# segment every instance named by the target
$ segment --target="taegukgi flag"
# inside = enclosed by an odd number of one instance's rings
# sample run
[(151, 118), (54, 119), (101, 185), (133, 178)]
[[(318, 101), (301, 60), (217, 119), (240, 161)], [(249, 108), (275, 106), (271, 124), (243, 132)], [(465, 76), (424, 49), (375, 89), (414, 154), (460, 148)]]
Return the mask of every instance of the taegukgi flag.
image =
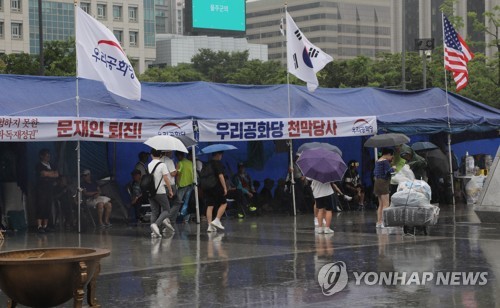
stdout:
[(77, 6), (76, 9), (76, 29), (77, 73), (78, 77), (95, 80), (103, 82), (108, 91), (131, 100), (141, 100), (141, 85), (135, 74), (134, 70), (127, 57), (113, 33), (103, 25)]
[(307, 83), (307, 87), (310, 92), (312, 92), (318, 87), (319, 83), (317, 79), (316, 73), (322, 69), (327, 64), (333, 60), (333, 58), (311, 43), (307, 39), (297, 26), (287, 11), (286, 16), (287, 56), (287, 66), (289, 72)]

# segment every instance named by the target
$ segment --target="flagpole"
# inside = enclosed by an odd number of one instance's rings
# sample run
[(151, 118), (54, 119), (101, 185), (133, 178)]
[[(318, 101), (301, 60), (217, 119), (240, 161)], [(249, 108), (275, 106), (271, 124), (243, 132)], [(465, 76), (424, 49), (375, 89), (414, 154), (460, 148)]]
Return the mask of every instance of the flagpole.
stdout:
[[(76, 147), (77, 155), (77, 185), (78, 219), (78, 233), (82, 232), (81, 231), (81, 207), (82, 199), (81, 180), (80, 176), (81, 172), (80, 168), (81, 156), (81, 149), (80, 140), (77, 140), (77, 149)], [(79, 108), (79, 89), (78, 66), (78, 57), (76, 57), (76, 115), (78, 119), (80, 115)], [(75, 23), (74, 21), (75, 27), (75, 38), (76, 36), (77, 14), (77, 7), (78, 5), (77, 0), (74, 0), (74, 11), (75, 17), (74, 15)], [(75, 52), (77, 53), (78, 51), (76, 47), (76, 38), (75, 40)]]
[[(446, 72), (445, 63), (443, 63), (444, 72), (445, 90), (445, 94), (447, 114), (448, 133), (447, 136), (448, 149), (449, 169), (449, 173), (452, 195), (453, 217), (453, 224), (455, 224), (456, 205), (455, 200), (454, 184), (454, 180), (452, 166), (451, 140), (451, 129), (450, 116), (448, 92), (447, 76)], [(445, 62), (446, 52), (445, 50), (446, 46), (445, 42), (444, 19), (444, 15), (442, 12), (442, 20), (443, 42), (443, 62)]]
[[(293, 144), (292, 139), (289, 139), (289, 156), (290, 162), (289, 171), (291, 171), (290, 178), (291, 182), (293, 207), (293, 213), (295, 217), (296, 215), (296, 201), (295, 184), (293, 168), (294, 168), (293, 155)], [(290, 90), (290, 86), (288, 60), (288, 49), (287, 51), (287, 62), (286, 60), (287, 66), (287, 93), (288, 113), (288, 117), (290, 120), (291, 116), (291, 107)], [(287, 2), (285, 2), (285, 16), (287, 13)], [(288, 44), (286, 35), (285, 38), (285, 44)]]

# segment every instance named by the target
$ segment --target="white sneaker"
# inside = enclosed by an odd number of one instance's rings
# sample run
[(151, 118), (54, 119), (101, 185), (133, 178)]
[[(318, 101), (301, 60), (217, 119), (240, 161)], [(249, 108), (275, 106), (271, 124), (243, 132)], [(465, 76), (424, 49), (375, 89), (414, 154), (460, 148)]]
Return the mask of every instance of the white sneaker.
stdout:
[(211, 223), (211, 225), (212, 225), (218, 228), (219, 229), (224, 230), (224, 228), (221, 223), (219, 219), (218, 218), (214, 219)]
[(342, 212), (342, 210), (338, 205), (337, 208), (337, 212)]
[(344, 195), (344, 199), (347, 201), (351, 201), (353, 198), (347, 195)]
[(323, 229), (323, 233), (327, 234), (331, 234), (334, 233), (334, 229), (333, 231), (332, 229), (328, 227), (324, 227)]
[(161, 238), (161, 236), (159, 236), (153, 232), (152, 231), (151, 236), (152, 239)]
[(317, 217), (314, 217), (314, 224), (316, 228), (318, 225), (319, 225)]
[(321, 227), (316, 227), (315, 229), (315, 233), (318, 234), (322, 234), (323, 232), (323, 228)]
[(376, 226), (376, 228), (384, 228), (384, 227), (383, 223), (377, 223)]
[(163, 224), (165, 227), (166, 228), (173, 232), (175, 232), (175, 230), (173, 226), (171, 224), (169, 218), (167, 218), (163, 220)]
[(209, 224), (208, 227), (207, 232), (216, 232), (217, 230), (213, 225)]
[(156, 235), (156, 236), (161, 238), (161, 234), (159, 229), (156, 223), (151, 224), (150, 226), (152, 233)]

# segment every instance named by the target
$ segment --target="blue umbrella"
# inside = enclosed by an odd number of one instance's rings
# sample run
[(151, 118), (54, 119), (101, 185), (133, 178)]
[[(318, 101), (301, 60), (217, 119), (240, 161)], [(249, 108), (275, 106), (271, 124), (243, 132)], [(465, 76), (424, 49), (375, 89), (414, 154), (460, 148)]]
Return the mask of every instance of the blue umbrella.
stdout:
[(304, 176), (318, 181), (322, 183), (341, 181), (347, 169), (346, 165), (338, 153), (321, 148), (313, 148), (315, 149), (304, 150), (297, 161), (297, 163)]
[(210, 145), (201, 149), (201, 154), (206, 154), (223, 151), (238, 149), (234, 146), (229, 144), (213, 144), (211, 145)]

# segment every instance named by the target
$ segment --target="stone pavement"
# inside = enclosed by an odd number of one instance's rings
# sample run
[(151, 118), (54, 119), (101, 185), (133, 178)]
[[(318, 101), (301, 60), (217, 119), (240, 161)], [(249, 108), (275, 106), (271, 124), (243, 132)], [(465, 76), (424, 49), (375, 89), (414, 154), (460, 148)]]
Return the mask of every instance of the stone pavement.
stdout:
[[(401, 228), (375, 230), (375, 211), (355, 212), (344, 212), (333, 217), (334, 234), (314, 234), (312, 215), (248, 217), (244, 219), (226, 218), (221, 221), (226, 227), (225, 232), (207, 234), (206, 221), (201, 224), (177, 224), (175, 233), (160, 239), (151, 239), (149, 225), (136, 227), (115, 225), (110, 229), (82, 233), (68, 232), (55, 232), (40, 235), (28, 232), (8, 232), (0, 251), (42, 247), (97, 247), (111, 249), (111, 255), (101, 261), (102, 268), (97, 283), (97, 299), (103, 307), (342, 307), (500, 307), (499, 284), (496, 277), (500, 274), (500, 225), (480, 224), (471, 206), (457, 205), (455, 219), (450, 205), (442, 207), (438, 224), (429, 229), (429, 235), (403, 235)], [(323, 265), (340, 261), (344, 263), (347, 276), (341, 276), (339, 269), (322, 280), (323, 289), (318, 281), (318, 273), (329, 269)], [(7, 301), (5, 294), (0, 293), (0, 306)], [(388, 280), (380, 280), (381, 274), (394, 276)], [(339, 291), (329, 296), (322, 294), (330, 291)], [(68, 302), (60, 307), (72, 307), (72, 303)]]

